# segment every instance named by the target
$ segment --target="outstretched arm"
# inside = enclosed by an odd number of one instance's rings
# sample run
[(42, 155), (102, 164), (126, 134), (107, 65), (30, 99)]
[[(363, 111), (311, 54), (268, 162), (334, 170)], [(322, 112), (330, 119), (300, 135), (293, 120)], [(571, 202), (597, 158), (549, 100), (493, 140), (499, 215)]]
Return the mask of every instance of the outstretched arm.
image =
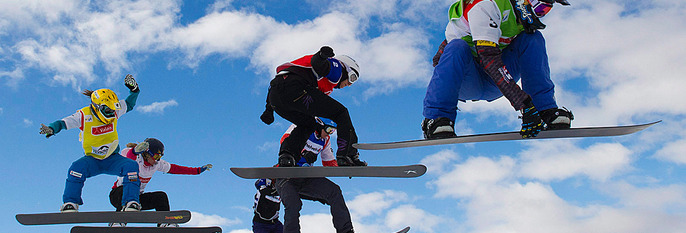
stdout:
[(125, 85), (130, 91), (129, 95), (125, 100), (127, 108), (126, 112), (132, 111), (136, 103), (138, 95), (140, 92), (140, 90), (136, 81), (131, 74), (127, 74), (125, 78)]
[(180, 174), (195, 175), (200, 174), (203, 172), (212, 168), (212, 164), (208, 164), (201, 167), (187, 167), (174, 164), (171, 164), (171, 168), (170, 169), (167, 173), (172, 174)]

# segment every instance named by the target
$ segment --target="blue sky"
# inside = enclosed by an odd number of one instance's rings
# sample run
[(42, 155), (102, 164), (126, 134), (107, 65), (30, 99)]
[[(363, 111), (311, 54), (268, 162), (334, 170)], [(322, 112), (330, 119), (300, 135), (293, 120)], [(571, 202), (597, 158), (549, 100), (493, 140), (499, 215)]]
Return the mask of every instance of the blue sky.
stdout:
[[(276, 66), (330, 44), (337, 54), (349, 54), (361, 64), (360, 81), (331, 95), (348, 107), (361, 142), (384, 142), (421, 138), (422, 101), (432, 69), (430, 61), (443, 37), (450, 0), (256, 1), (184, 1), (148, 0), (78, 1), (7, 0), (0, 2), (0, 107), (0, 145), (3, 149), (5, 179), (0, 179), (0, 198), (5, 203), (0, 220), (6, 232), (68, 232), (70, 226), (22, 226), (14, 220), (15, 213), (58, 212), (68, 166), (82, 155), (77, 130), (64, 131), (48, 140), (38, 134), (39, 126), (66, 117), (90, 102), (78, 91), (107, 87), (125, 98), (124, 75), (132, 73), (142, 89), (135, 110), (121, 117), (118, 129), (122, 144), (155, 136), (166, 144), (165, 160), (188, 167), (214, 163), (214, 169), (198, 176), (155, 174), (146, 191), (163, 190), (170, 195), (172, 209), (191, 209), (194, 218), (187, 226), (218, 225), (230, 233), (251, 232), (253, 180), (240, 179), (229, 172), (230, 167), (272, 166), (276, 161), (278, 141), (290, 123), (277, 117), (276, 123), (267, 127), (258, 118), (263, 109), (267, 86)], [(390, 232), (410, 225), (413, 232), (678, 232), (686, 228), (686, 171), (686, 141), (685, 68), (686, 1), (639, 1), (609, 0), (605, 1), (571, 1), (572, 7), (557, 7), (543, 20), (549, 27), (544, 30), (558, 103), (574, 111), (576, 127), (641, 123), (664, 120), (659, 124), (634, 135), (610, 138), (543, 140), (455, 145), (361, 152), (361, 158), (373, 165), (427, 164), (428, 174), (416, 179), (332, 178), (343, 190), (357, 232)], [(520, 122), (506, 100), (461, 103), (456, 126), (458, 134), (483, 133), (517, 130)], [(103, 174), (85, 182), (82, 211), (112, 210), (107, 196), (115, 178)], [(328, 207), (307, 201), (301, 213), (302, 233), (333, 232)]]

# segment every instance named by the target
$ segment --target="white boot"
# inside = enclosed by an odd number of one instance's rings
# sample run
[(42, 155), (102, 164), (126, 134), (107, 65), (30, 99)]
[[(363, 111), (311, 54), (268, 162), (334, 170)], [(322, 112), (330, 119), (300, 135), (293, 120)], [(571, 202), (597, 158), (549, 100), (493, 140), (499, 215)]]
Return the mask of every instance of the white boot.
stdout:
[(128, 211), (140, 211), (142, 209), (139, 203), (135, 201), (130, 201), (124, 206), (123, 211), (127, 212)]
[(64, 213), (71, 212), (78, 212), (79, 205), (71, 202), (66, 202), (68, 203), (64, 203), (60, 208), (60, 212)]

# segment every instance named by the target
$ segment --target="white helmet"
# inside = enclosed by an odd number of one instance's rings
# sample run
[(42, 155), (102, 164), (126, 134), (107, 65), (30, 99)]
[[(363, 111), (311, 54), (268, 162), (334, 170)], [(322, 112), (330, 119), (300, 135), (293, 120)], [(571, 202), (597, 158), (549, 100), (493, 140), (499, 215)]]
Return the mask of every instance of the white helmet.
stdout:
[(348, 72), (348, 77), (344, 77), (341, 81), (347, 79), (351, 84), (358, 80), (359, 74), (359, 66), (355, 60), (350, 57), (346, 55), (338, 55), (334, 57), (334, 58), (341, 62), (346, 68), (347, 74)]

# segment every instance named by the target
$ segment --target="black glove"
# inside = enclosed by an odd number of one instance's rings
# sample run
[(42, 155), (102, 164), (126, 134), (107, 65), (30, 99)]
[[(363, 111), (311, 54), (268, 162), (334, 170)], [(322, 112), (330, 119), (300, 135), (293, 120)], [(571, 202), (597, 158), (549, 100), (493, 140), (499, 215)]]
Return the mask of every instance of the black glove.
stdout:
[(54, 135), (54, 130), (50, 127), (43, 124), (41, 124), (40, 132), (39, 133), (41, 134), (45, 134), (46, 138), (48, 138)]
[(318, 156), (314, 153), (310, 151), (306, 150), (302, 152), (302, 156), (305, 158), (306, 162), (311, 164), (315, 162), (316, 161)]
[(525, 102), (525, 107), (521, 110), (522, 114), (521, 118), (522, 120), (522, 126), (520, 134), (523, 138), (529, 138), (536, 137), (539, 132), (544, 128), (543, 123), (541, 118), (538, 112), (531, 102), (530, 100)]
[(139, 90), (139, 89), (138, 85), (136, 81), (131, 74), (127, 74), (125, 78), (125, 86), (130, 89), (131, 92), (138, 92)]
[(319, 51), (313, 55), (310, 62), (311, 62), (312, 67), (319, 76), (326, 76), (330, 71), (330, 63), (327, 58), (334, 57), (335, 55), (332, 48), (328, 46), (322, 46)]
[(274, 122), (273, 109), (269, 105), (268, 103), (264, 111), (260, 117), (260, 118), (265, 124), (269, 125)]

